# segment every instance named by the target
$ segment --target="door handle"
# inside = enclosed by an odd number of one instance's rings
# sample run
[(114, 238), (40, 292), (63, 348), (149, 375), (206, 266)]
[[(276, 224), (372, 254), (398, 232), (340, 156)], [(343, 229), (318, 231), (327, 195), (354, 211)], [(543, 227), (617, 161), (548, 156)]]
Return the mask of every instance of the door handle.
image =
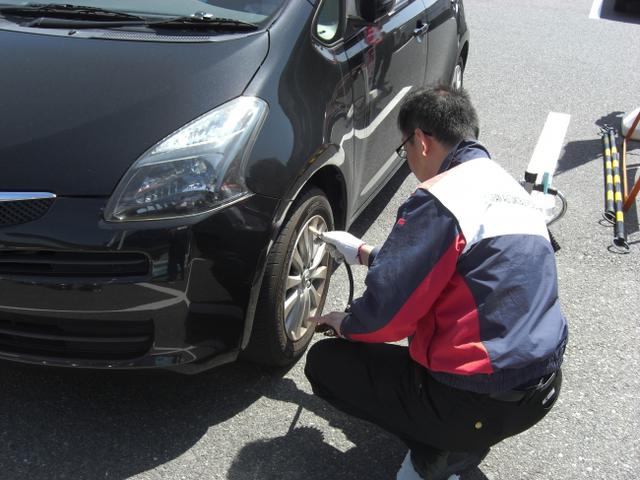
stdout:
[(413, 34), (416, 37), (422, 37), (427, 33), (429, 25), (426, 23), (418, 22), (418, 26), (414, 29)]

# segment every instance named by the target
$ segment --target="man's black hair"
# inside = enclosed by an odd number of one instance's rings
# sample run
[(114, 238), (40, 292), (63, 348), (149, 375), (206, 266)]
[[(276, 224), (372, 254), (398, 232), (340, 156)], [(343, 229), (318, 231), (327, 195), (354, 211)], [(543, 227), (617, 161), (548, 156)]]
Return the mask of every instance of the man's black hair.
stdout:
[(439, 86), (434, 88), (419, 90), (409, 95), (403, 104), (398, 115), (398, 127), (405, 136), (409, 136), (417, 128), (433, 136), (442, 143), (452, 147), (465, 139), (476, 139), (479, 131), (477, 114), (465, 90), (455, 90), (447, 86)]

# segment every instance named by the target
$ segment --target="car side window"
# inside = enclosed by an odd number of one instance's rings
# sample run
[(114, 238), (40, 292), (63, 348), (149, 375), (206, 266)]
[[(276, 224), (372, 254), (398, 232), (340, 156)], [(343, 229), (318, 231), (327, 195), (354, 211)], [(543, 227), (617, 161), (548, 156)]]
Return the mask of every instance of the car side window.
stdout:
[(326, 43), (331, 43), (339, 38), (340, 34), (341, 34), (340, 29), (342, 23), (341, 0), (324, 0), (320, 6), (316, 17), (315, 28), (315, 35), (322, 41)]

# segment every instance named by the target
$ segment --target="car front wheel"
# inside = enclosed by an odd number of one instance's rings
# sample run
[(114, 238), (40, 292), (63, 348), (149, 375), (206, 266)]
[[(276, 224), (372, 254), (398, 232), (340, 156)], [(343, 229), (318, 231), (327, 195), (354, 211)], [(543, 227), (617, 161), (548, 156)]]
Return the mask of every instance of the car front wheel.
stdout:
[(304, 353), (312, 338), (316, 326), (307, 319), (312, 316), (321, 314), (329, 284), (329, 279), (333, 265), (324, 244), (312, 232), (332, 230), (334, 226), (331, 206), (323, 192), (314, 187), (305, 191), (295, 202), (268, 257), (250, 342), (243, 357), (266, 365), (281, 366), (292, 364)]

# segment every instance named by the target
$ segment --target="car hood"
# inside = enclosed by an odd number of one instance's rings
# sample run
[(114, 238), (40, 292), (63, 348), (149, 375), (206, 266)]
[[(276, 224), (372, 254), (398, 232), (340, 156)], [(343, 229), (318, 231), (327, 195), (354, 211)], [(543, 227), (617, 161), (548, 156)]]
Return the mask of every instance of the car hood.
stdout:
[(180, 127), (213, 108), (241, 94), (266, 56), (268, 49), (268, 32), (225, 36), (214, 42), (192, 43), (171, 43), (83, 39), (15, 32), (0, 31), (0, 163), (0, 191), (47, 191), (62, 196), (105, 196), (111, 194), (120, 179), (133, 162), (150, 147)]

